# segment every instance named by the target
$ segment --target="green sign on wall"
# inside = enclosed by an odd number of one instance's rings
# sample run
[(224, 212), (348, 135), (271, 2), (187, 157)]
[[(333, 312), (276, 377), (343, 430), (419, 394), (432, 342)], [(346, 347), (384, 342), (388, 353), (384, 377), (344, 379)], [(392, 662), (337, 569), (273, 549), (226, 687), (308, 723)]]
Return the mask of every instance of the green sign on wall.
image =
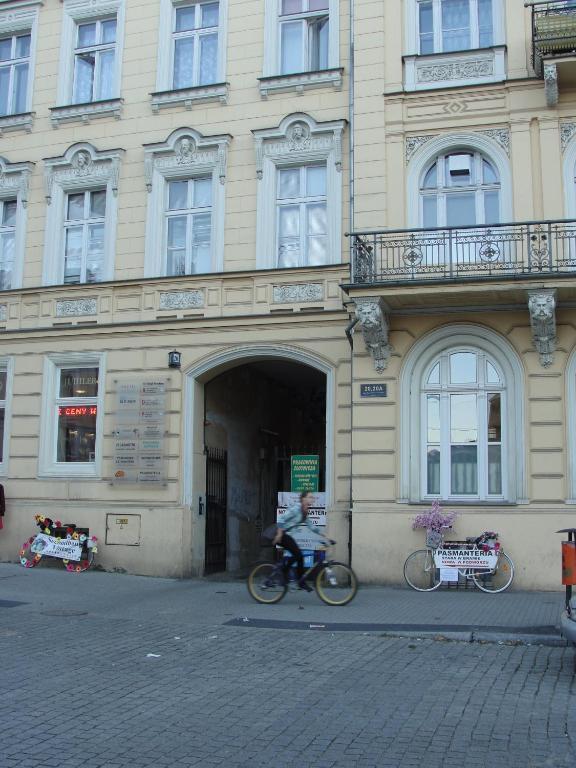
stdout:
[(318, 492), (319, 480), (320, 457), (317, 455), (291, 455), (291, 492), (301, 492), (306, 490), (314, 492)]

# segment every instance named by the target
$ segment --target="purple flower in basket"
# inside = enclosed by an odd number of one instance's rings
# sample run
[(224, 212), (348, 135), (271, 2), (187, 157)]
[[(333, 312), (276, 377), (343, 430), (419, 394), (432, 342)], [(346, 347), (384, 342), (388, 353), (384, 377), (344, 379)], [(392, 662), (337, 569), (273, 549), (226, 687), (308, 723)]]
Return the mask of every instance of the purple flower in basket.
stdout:
[(429, 510), (416, 516), (413, 521), (412, 525), (413, 529), (422, 528), (440, 533), (451, 528), (458, 514), (454, 511), (448, 512), (442, 512), (439, 501), (435, 500)]

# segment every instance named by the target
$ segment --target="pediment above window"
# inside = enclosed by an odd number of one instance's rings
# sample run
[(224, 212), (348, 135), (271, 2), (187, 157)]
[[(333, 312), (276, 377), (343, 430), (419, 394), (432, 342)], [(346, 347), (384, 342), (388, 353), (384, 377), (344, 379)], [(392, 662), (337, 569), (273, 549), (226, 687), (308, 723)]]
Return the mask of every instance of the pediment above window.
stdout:
[(13, 195), (19, 196), (22, 205), (26, 207), (28, 201), (29, 181), (30, 176), (35, 164), (31, 162), (11, 163), (0, 156), (0, 199)]
[(163, 177), (172, 179), (207, 172), (212, 173), (216, 168), (221, 185), (225, 183), (227, 164), (227, 151), (232, 139), (231, 135), (204, 136), (194, 129), (188, 128), (181, 128), (171, 134), (165, 142), (145, 145), (145, 179), (148, 192), (152, 191), (154, 176), (154, 171), (159, 172)]
[(329, 154), (333, 156), (336, 171), (341, 171), (342, 163), (342, 134), (346, 125), (345, 120), (318, 123), (309, 115), (302, 113), (294, 113), (283, 119), (277, 128), (253, 131), (256, 145), (256, 166), (258, 179), (262, 179), (264, 158), (269, 158), (278, 164), (289, 163), (306, 163), (325, 160)]
[(102, 184), (110, 187), (115, 196), (117, 193), (120, 162), (125, 150), (119, 149), (99, 152), (90, 143), (82, 143), (71, 146), (62, 156), (45, 159), (45, 196), (48, 204), (51, 204), (53, 187), (55, 183), (67, 190), (84, 189)]

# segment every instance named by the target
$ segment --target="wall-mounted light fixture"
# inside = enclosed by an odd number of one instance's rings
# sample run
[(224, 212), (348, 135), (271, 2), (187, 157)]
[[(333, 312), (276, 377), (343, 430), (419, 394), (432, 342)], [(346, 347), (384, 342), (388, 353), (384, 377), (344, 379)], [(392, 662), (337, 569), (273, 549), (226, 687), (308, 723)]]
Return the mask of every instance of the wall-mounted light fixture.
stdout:
[(168, 353), (168, 368), (181, 368), (181, 354), (178, 350), (174, 350)]

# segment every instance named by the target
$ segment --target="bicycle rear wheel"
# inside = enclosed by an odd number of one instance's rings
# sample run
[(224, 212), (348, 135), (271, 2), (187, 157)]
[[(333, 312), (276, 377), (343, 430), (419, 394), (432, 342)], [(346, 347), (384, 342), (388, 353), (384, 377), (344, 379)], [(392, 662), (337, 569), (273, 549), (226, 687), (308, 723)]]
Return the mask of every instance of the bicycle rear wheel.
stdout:
[(434, 562), (434, 552), (430, 549), (423, 549), (413, 552), (406, 560), (404, 566), (404, 577), (408, 585), (413, 589), (417, 591), (432, 591), (438, 588), (441, 584), (440, 571), (436, 566)]
[(277, 566), (271, 563), (260, 563), (255, 566), (249, 574), (247, 581), (247, 587), (250, 594), (253, 599), (260, 603), (271, 604), (279, 602), (286, 595), (287, 587), (281, 569)]
[(473, 572), (472, 577), (474, 584), (482, 591), (489, 593), (497, 593), (506, 590), (512, 582), (514, 575), (514, 566), (512, 561), (505, 553), (501, 552), (498, 557), (497, 564), (494, 571), (480, 572)]
[(321, 568), (316, 576), (315, 583), (316, 591), (321, 600), (329, 605), (338, 606), (347, 604), (353, 599), (357, 592), (358, 588), (358, 583), (357, 578), (351, 568), (342, 563), (331, 561)]

